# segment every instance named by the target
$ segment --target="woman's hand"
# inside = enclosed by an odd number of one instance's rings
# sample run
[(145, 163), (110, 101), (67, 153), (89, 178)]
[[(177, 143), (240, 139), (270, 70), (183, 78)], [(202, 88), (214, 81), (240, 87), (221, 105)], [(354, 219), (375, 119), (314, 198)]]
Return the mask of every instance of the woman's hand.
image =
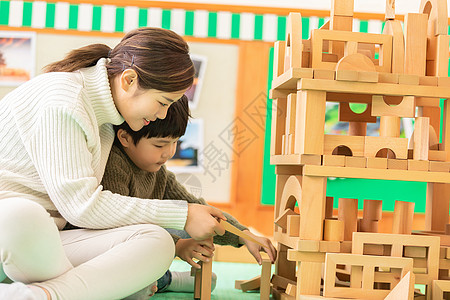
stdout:
[(226, 220), (226, 218), (220, 210), (211, 206), (196, 204), (188, 203), (188, 213), (186, 222), (185, 226), (185, 230), (193, 239), (198, 240), (204, 240), (212, 237), (215, 235), (222, 235), (225, 233), (225, 229), (220, 224), (218, 221), (219, 219)]
[(272, 263), (274, 263), (276, 259), (277, 255), (277, 251), (268, 238), (257, 236), (253, 234), (249, 231), (248, 230), (244, 230), (247, 234), (251, 236), (256, 240), (265, 246), (263, 247), (251, 241), (244, 239), (240, 237), (239, 240), (241, 244), (245, 244), (248, 250), (255, 258), (259, 265), (263, 264), (262, 263), (262, 259), (260, 254), (260, 250), (266, 252), (271, 260)]
[(200, 269), (200, 265), (193, 261), (194, 257), (200, 261), (207, 262), (211, 260), (215, 249), (212, 238), (200, 241), (195, 240), (191, 238), (189, 239), (179, 239), (176, 245), (176, 255), (180, 258), (188, 263), (195, 268)]

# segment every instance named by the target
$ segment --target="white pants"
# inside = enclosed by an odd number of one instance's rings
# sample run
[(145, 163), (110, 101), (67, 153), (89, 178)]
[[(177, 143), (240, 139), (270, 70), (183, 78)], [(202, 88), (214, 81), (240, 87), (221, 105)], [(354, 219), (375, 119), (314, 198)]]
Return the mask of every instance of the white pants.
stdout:
[(53, 220), (43, 207), (33, 201), (15, 198), (0, 200), (0, 282), (6, 275), (12, 280), (27, 283), (35, 283), (49, 290), (53, 299), (72, 300), (120, 299), (130, 295), (157, 281), (168, 269), (174, 257), (175, 249), (173, 241), (167, 231), (156, 225), (146, 224), (128, 226), (105, 230), (72, 230), (59, 232)]

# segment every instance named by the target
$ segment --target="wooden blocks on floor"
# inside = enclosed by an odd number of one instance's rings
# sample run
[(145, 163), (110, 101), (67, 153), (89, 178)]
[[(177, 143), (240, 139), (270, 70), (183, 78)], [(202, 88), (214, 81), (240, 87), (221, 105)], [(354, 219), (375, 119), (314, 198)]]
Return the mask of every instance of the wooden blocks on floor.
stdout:
[(196, 269), (192, 268), (190, 274), (195, 273), (194, 295), (194, 299), (207, 300), (211, 300), (211, 291), (212, 269), (212, 259), (208, 262), (199, 262), (201, 269)]

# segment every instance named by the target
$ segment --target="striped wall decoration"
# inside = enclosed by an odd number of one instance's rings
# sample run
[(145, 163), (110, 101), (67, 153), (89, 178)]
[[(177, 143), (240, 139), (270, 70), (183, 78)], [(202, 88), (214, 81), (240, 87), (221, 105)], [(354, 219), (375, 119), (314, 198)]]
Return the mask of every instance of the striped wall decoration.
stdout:
[[(117, 6), (113, 5), (96, 5), (85, 3), (54, 2), (38, 1), (12, 1), (0, 1), (0, 26), (6, 26), (33, 30), (38, 29), (71, 30), (85, 32), (121, 33), (140, 27), (149, 26), (170, 29), (183, 36), (206, 38), (233, 39), (251, 41), (264, 41), (271, 42), (285, 39), (286, 23), (287, 15), (239, 13), (225, 11), (190, 10), (178, 9), (164, 9), (156, 7)], [(377, 33), (381, 33), (383, 22), (379, 20), (373, 20), (367, 21), (354, 19), (354, 31)], [(303, 17), (303, 39), (309, 38), (310, 30), (318, 28), (326, 22), (326, 18), (308, 17)]]

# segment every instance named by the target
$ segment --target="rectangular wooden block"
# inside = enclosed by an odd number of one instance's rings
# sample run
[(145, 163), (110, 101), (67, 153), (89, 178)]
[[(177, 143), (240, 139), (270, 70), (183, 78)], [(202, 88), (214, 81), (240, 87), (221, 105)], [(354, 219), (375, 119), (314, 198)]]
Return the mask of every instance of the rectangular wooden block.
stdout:
[(288, 215), (287, 218), (287, 234), (290, 236), (298, 237), (299, 236), (300, 228), (300, 215)]
[(366, 158), (364, 157), (357, 157), (345, 156), (345, 165), (346, 167), (350, 167), (365, 168), (366, 166)]
[(428, 171), (429, 167), (429, 161), (413, 160), (409, 160), (411, 159), (407, 160), (408, 164), (408, 170), (423, 171)]
[(419, 76), (419, 85), (434, 86), (438, 86), (438, 78), (434, 76)]
[(418, 75), (408, 74), (398, 74), (398, 84), (411, 85), (419, 85), (420, 81), (420, 77)]
[(387, 83), (398, 84), (399, 82), (399, 75), (395, 73), (391, 73), (379, 72), (378, 75), (378, 82), (383, 83)]
[(322, 165), (331, 166), (335, 166), (344, 167), (345, 165), (345, 160), (346, 156), (342, 155), (332, 155), (324, 154), (322, 157)]
[(413, 156), (414, 160), (428, 160), (429, 142), (430, 118), (426, 117), (416, 117), (415, 120), (414, 129)]
[(439, 86), (450, 87), (450, 77), (437, 77), (437, 85)]
[(405, 49), (405, 74), (412, 74), (421, 76), (425, 75), (426, 65), (427, 37), (428, 14), (411, 13), (407, 13), (404, 21)]
[(388, 169), (394, 169), (403, 170), (407, 170), (408, 168), (408, 160), (404, 159), (388, 159)]
[(450, 170), (450, 162), (444, 162), (434, 161), (430, 161), (429, 164), (429, 171), (432, 172), (444, 172), (448, 173)]
[(314, 79), (323, 79), (334, 80), (335, 78), (335, 72), (334, 70), (320, 69), (314, 69), (313, 73), (314, 75)]
[(387, 169), (387, 158), (373, 157), (368, 157), (367, 160), (367, 168), (382, 169)]
[(358, 81), (358, 72), (353, 70), (337, 70), (336, 73), (336, 80), (343, 81)]
[[(383, 137), (366, 136), (365, 139), (364, 152), (364, 156), (369, 157), (376, 157), (378, 152), (383, 149), (389, 149), (393, 151), (398, 159), (407, 159), (408, 149), (408, 140), (405, 138)], [(389, 169), (389, 162), (388, 167)]]
[(335, 15), (342, 16), (353, 16), (353, 11), (354, 1), (352, 0), (345, 0), (341, 1), (337, 0), (332, 0), (331, 3), (331, 11), (330, 9), (331, 15), (337, 16)]
[(375, 83), (379, 81), (379, 77), (378, 72), (371, 72), (367, 71), (365, 72), (362, 71), (358, 72), (358, 81), (363, 82), (368, 82)]

